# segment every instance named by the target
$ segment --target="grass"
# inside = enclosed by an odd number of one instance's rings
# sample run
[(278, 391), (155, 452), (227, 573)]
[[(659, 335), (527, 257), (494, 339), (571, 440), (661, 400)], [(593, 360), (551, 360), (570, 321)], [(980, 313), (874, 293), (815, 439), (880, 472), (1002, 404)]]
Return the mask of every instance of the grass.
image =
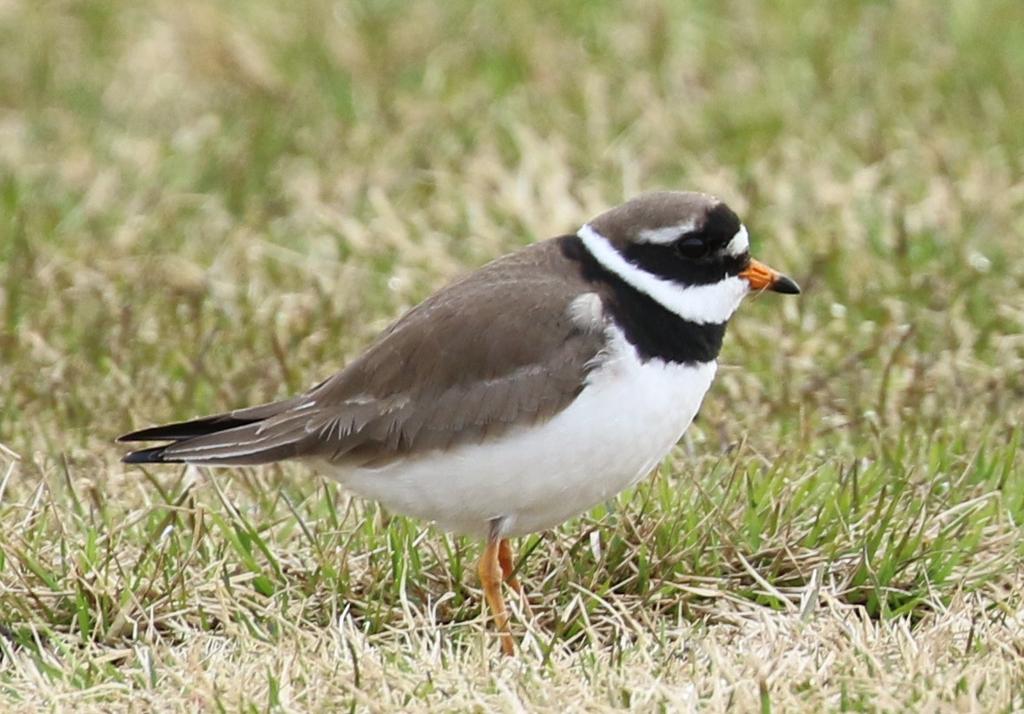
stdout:
[[(1024, 426), (1024, 178), (1024, 81), (1024, 11), (1018, 2), (685, 3), (255, 2), (32, 3), (0, 2), (0, 707), (13, 710), (208, 709), (275, 711), (390, 709), (1015, 710), (1023, 707)], [(721, 195), (746, 218), (758, 256), (801, 281), (803, 297), (750, 300), (731, 325), (719, 378), (696, 425), (653, 478), (596, 511), (519, 543), (519, 569), (538, 619), (516, 626), (526, 637), (520, 662), (502, 661), (483, 621), (474, 564), (479, 546), (355, 500), (299, 465), (225, 471), (124, 467), (112, 438), (134, 427), (271, 399), (314, 383), (359, 351), (388, 321), (463, 270), (532, 241), (566, 231), (628, 196), (651, 187), (697, 188)]]

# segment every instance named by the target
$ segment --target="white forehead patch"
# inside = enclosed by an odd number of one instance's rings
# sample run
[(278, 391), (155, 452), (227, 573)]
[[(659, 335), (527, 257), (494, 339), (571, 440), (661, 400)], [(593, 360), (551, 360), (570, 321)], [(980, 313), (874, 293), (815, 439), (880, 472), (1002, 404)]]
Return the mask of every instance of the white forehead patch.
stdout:
[(667, 244), (676, 241), (681, 235), (694, 231), (697, 226), (695, 221), (691, 220), (677, 224), (654, 229), (647, 229), (640, 231), (637, 242), (643, 243), (660, 244)]
[(730, 318), (750, 289), (750, 283), (737, 275), (726, 277), (716, 283), (688, 286), (677, 284), (648, 272), (626, 260), (606, 238), (586, 224), (576, 233), (586, 248), (602, 267), (618, 276), (625, 282), (682, 318), (699, 324), (724, 323)]
[(741, 225), (739, 230), (726, 246), (726, 253), (733, 256), (741, 256), (749, 251), (749, 235), (745, 225)]

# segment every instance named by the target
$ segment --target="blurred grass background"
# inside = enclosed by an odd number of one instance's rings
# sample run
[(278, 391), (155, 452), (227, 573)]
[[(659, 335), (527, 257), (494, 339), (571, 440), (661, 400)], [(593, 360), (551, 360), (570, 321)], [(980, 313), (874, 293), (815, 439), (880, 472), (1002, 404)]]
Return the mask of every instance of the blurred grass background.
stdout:
[[(1024, 412), (1024, 179), (1024, 7), (1018, 2), (521, 2), (141, 2), (0, 0), (0, 692), (19, 708), (123, 704), (133, 695), (157, 707), (277, 708), (439, 706), (446, 691), (456, 707), (534, 706), (637, 706), (898, 708), (1022, 706), (1020, 590), (1024, 472), (1017, 455)], [(572, 230), (595, 213), (649, 188), (695, 188), (720, 195), (746, 219), (757, 256), (797, 278), (806, 289), (800, 300), (756, 299), (732, 323), (718, 381), (697, 424), (654, 480), (555, 533), (524, 540), (521, 569), (539, 617), (526, 671), (494, 670), (480, 629), (474, 546), (353, 501), (298, 466), (216, 474), (124, 468), (111, 439), (130, 428), (276, 398), (320, 380), (358, 352), (388, 321), (460, 272), (535, 240)], [(369, 695), (386, 681), (388, 698)]]

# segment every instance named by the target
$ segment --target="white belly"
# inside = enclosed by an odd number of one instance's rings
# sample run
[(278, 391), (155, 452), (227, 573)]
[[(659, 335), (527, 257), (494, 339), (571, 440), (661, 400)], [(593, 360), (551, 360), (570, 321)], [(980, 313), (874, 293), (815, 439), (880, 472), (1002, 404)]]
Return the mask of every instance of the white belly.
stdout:
[(690, 366), (668, 364), (655, 359), (642, 364), (633, 349), (620, 336), (614, 356), (591, 374), (588, 385), (570, 406), (540, 426), (518, 428), (488, 443), (461, 445), (447, 452), (437, 451), (371, 469), (330, 466), (331, 474), (357, 495), (377, 501), (396, 512), (436, 522), (442, 529), (485, 537), (493, 520), (498, 519), (500, 536), (516, 536), (550, 528), (606, 500), (648, 474), (670, 450), (693, 420), (716, 371), (715, 362)]

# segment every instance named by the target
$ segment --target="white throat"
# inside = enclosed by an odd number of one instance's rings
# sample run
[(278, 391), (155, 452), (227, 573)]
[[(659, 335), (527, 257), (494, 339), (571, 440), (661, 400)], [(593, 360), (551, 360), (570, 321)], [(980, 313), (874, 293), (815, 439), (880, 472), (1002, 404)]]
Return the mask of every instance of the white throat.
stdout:
[(731, 276), (712, 284), (693, 286), (682, 286), (654, 275), (627, 261), (606, 238), (592, 228), (588, 223), (579, 228), (577, 235), (587, 249), (599, 264), (637, 290), (643, 293), (683, 319), (700, 324), (716, 324), (728, 321), (750, 289), (749, 282), (738, 276)]

